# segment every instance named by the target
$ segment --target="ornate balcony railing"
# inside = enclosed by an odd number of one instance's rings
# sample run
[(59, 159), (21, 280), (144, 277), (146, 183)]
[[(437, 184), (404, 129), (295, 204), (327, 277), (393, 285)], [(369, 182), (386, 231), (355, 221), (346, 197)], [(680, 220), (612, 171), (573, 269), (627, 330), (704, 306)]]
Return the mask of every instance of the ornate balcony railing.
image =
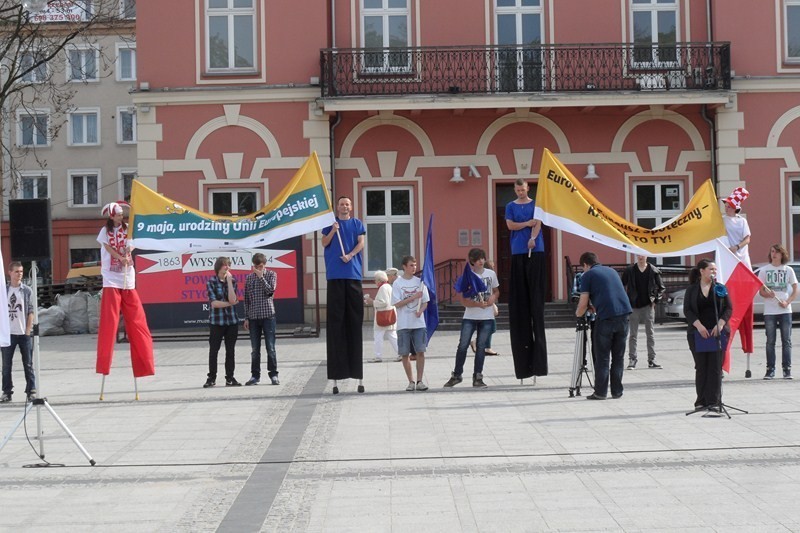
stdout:
[(730, 58), (730, 43), (707, 42), (644, 46), (631, 44), (568, 44), (525, 46), (491, 46), (330, 49), (321, 49), (321, 88), (323, 97), (442, 94), (552, 93), (586, 91), (643, 91), (676, 90), (692, 91), (729, 90), (731, 85)]

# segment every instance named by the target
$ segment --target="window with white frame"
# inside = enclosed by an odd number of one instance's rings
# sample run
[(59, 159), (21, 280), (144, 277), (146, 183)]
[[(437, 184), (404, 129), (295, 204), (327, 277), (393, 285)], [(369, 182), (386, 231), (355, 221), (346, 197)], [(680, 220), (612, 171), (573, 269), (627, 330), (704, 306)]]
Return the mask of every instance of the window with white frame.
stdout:
[(496, 59), (498, 86), (501, 91), (539, 91), (542, 86), (542, 66), (541, 51), (538, 47), (542, 42), (543, 9), (541, 0), (496, 0), (495, 7), (495, 36), (496, 44), (503, 46), (497, 53)]
[(209, 189), (209, 204), (211, 208), (211, 213), (217, 215), (228, 216), (237, 215), (241, 216), (250, 214), (258, 210), (259, 200), (259, 191), (256, 189)]
[(122, 18), (129, 19), (136, 18), (136, 0), (120, 0), (120, 17)]
[(117, 107), (117, 142), (120, 144), (129, 144), (136, 143), (137, 139), (136, 124), (136, 111), (134, 107)]
[(49, 110), (41, 109), (34, 109), (30, 110), (17, 110), (17, 146), (28, 147), (48, 146), (50, 142), (49, 127), (50, 123)]
[(121, 168), (119, 171), (120, 193), (120, 197), (124, 199), (126, 202), (130, 202), (132, 190), (132, 184), (138, 175), (136, 169), (132, 168)]
[(98, 73), (99, 51), (95, 48), (87, 46), (75, 46), (66, 49), (67, 61), (67, 81), (98, 81)]
[(71, 200), (69, 205), (72, 207), (91, 207), (99, 205), (100, 175), (99, 169), (92, 169), (88, 170), (68, 170), (69, 180), (70, 196)]
[(256, 44), (255, 39), (256, 29), (255, 25), (256, 13), (254, 0), (206, 0), (206, 61), (209, 71), (237, 71), (253, 71), (255, 67)]
[(20, 79), (26, 83), (39, 83), (45, 81), (48, 75), (48, 66), (46, 61), (44, 52), (39, 50), (29, 51), (20, 54), (19, 71), (24, 73)]
[[(410, 46), (410, 17), (408, 0), (362, 0), (361, 13), (361, 40), (363, 48), (387, 48), (391, 47), (406, 48)], [(381, 50), (364, 52), (363, 65), (366, 70), (387, 71), (404, 71), (410, 69), (410, 56), (406, 50), (396, 52)]]
[(69, 134), (68, 143), (72, 146), (94, 146), (100, 144), (99, 129), (100, 131), (100, 110), (96, 108), (81, 108), (69, 114)]
[(50, 171), (24, 171), (19, 173), (19, 187), (17, 197), (23, 199), (44, 199), (49, 197), (50, 185)]
[(136, 80), (136, 48), (135, 44), (127, 43), (116, 43), (116, 81), (132, 81)]
[(784, 48), (785, 59), (790, 62), (800, 62), (800, 0), (784, 0), (784, 37), (785, 43)]
[(676, 44), (679, 37), (678, 29), (679, 11), (678, 0), (631, 0), (631, 34), (634, 47), (633, 58), (635, 64), (654, 64), (673, 63), (677, 61), (677, 53)]
[[(657, 227), (683, 212), (683, 183), (679, 181), (649, 181), (634, 184), (634, 224), (650, 229)], [(664, 265), (676, 265), (682, 262), (682, 257), (667, 257), (660, 259)]]
[(400, 265), (403, 256), (412, 255), (414, 248), (412, 206), (413, 191), (412, 187), (387, 187), (373, 188), (362, 189), (364, 210), (363, 221), (366, 227), (365, 268), (364, 277), (370, 276), (377, 270), (383, 270), (389, 267)]

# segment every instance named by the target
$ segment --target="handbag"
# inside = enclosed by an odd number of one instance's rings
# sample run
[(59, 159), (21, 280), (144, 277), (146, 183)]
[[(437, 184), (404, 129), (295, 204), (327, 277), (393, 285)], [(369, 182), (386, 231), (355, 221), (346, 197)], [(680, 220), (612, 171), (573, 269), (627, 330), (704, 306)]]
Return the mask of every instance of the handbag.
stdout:
[(397, 319), (395, 308), (391, 308), (386, 310), (380, 310), (376, 311), (376, 325), (383, 327), (387, 327), (395, 324)]
[(695, 352), (715, 352), (718, 350), (725, 351), (727, 347), (729, 334), (723, 329), (719, 337), (713, 337), (703, 338), (698, 331), (694, 331), (695, 348)]

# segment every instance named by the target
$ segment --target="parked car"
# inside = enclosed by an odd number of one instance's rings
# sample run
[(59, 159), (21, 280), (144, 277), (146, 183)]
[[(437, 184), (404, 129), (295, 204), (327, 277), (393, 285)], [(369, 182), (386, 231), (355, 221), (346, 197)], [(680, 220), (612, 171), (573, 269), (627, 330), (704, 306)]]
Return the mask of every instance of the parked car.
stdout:
[[(665, 316), (674, 319), (685, 320), (683, 309), (685, 289), (681, 289), (667, 294), (665, 300)], [(755, 322), (763, 322), (764, 298), (757, 293), (754, 299), (753, 311)], [(800, 301), (796, 301), (793, 305), (793, 310), (792, 319), (793, 323), (800, 323)], [(788, 265), (793, 268), (799, 281), (800, 279), (800, 262), (789, 262)], [(764, 264), (757, 266), (755, 271), (757, 274), (759, 270)]]

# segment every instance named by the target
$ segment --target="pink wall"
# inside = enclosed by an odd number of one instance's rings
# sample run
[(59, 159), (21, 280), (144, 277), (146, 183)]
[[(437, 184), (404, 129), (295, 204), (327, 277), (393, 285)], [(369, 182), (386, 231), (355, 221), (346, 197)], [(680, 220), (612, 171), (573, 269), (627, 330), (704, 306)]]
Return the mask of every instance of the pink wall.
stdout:
[(737, 77), (773, 74), (776, 70), (776, 46), (775, 35), (779, 24), (775, 19), (775, 3), (771, 0), (717, 0), (714, 4), (714, 36), (716, 41), (732, 41), (732, 67)]

